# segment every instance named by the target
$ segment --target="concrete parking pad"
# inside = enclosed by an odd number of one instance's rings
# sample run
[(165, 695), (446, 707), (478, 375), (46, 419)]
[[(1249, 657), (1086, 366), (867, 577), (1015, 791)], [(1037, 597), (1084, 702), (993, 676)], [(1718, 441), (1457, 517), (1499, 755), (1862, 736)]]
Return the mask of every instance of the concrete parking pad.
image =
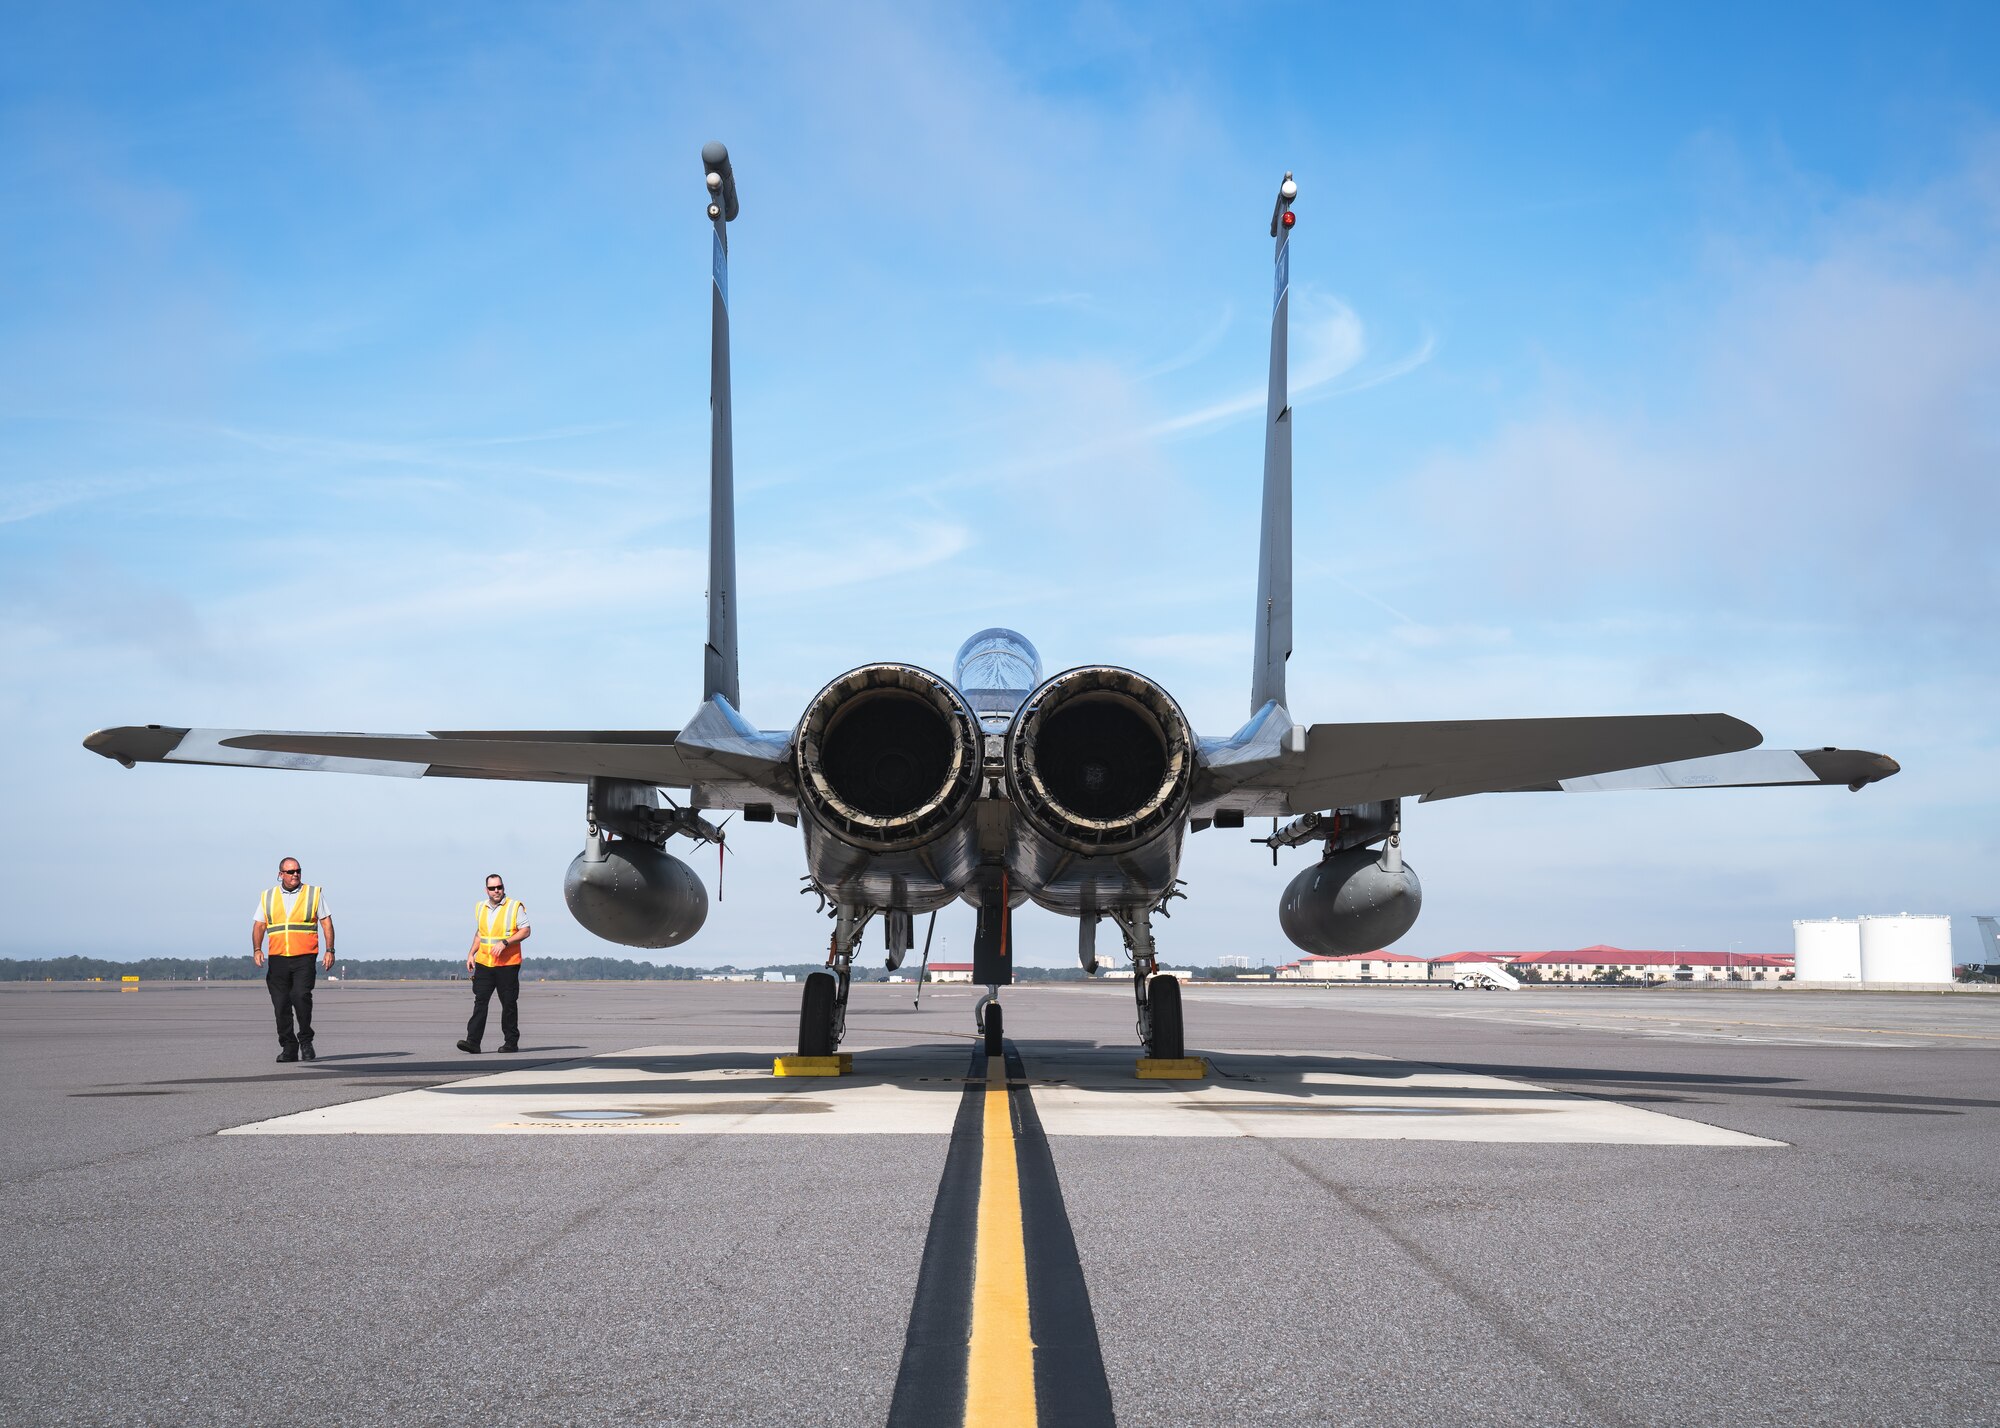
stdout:
[[(1213, 1076), (1201, 1084), (1141, 1081), (1128, 1051), (1071, 1049), (1025, 1056), (1028, 1084), (1048, 1136), (1224, 1137), (1763, 1147), (1780, 1143), (1659, 1112), (1487, 1075), (1450, 1072), (1380, 1056), (1240, 1051), (1211, 1053)], [(510, 1071), (294, 1113), (224, 1130), (223, 1134), (290, 1135), (420, 1134), (571, 1135), (579, 1134), (944, 1135), (950, 1132), (964, 1075), (964, 1051), (947, 1043), (921, 1047), (856, 1048), (851, 1075), (815, 1078), (776, 1077), (767, 1049), (649, 1046), (563, 1064)]]

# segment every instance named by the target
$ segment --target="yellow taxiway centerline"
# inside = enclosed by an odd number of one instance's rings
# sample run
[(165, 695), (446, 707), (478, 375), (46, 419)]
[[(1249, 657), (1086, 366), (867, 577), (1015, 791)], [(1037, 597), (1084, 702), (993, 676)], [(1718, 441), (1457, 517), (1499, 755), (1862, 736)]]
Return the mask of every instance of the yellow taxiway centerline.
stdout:
[(1037, 1416), (1023, 1218), (1009, 1090), (1003, 1060), (991, 1057), (985, 1094), (981, 1181), (977, 1218), (972, 1324), (968, 1361), (964, 1423), (969, 1428), (1035, 1428)]

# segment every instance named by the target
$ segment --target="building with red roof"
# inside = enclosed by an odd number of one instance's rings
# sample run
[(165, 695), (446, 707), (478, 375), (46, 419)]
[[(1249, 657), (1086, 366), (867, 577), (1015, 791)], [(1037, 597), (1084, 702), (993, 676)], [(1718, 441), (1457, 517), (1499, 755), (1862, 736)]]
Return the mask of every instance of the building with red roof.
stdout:
[(1308, 954), (1275, 970), (1276, 980), (1307, 981), (1446, 981), (1483, 968), (1504, 970), (1531, 982), (1585, 982), (1621, 977), (1655, 983), (1679, 981), (1773, 981), (1793, 975), (1793, 957), (1789, 954), (1672, 950), (1635, 950), (1600, 944), (1579, 949), (1538, 951), (1460, 951), (1430, 959), (1387, 950), (1334, 956)]
[[(1790, 954), (1777, 954), (1675, 950), (1630, 950), (1602, 944), (1584, 948), (1514, 954), (1506, 965), (1515, 976), (1531, 971), (1538, 980), (1568, 982), (1599, 980), (1607, 975), (1621, 975), (1651, 982), (1721, 980), (1772, 981), (1792, 975), (1793, 959)], [(1485, 961), (1501, 954), (1478, 954)]]
[(1280, 980), (1335, 981), (1424, 981), (1430, 978), (1430, 959), (1415, 955), (1385, 951), (1376, 951), (1334, 956), (1307, 954), (1297, 961), (1276, 968), (1275, 978)]

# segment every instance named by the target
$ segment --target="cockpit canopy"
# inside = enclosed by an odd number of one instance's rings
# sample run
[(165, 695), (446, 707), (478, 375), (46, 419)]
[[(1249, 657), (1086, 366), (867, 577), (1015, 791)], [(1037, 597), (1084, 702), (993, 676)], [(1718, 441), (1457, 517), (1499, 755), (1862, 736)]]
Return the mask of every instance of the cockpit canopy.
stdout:
[(956, 655), (953, 680), (981, 722), (1010, 720), (1028, 694), (1042, 682), (1042, 668), (1038, 651), (1023, 635), (1009, 629), (994, 627), (978, 631), (966, 640)]

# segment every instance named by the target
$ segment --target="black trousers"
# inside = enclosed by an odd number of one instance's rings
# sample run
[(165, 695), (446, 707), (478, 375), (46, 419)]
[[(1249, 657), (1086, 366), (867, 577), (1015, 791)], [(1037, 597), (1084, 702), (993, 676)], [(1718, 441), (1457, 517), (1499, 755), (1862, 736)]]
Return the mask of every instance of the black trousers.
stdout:
[(312, 1009), (317, 957), (313, 955), (281, 956), (267, 956), (266, 980), (275, 1014), (278, 1037), (283, 1050), (295, 1050), (301, 1043), (309, 1044), (313, 1042)]
[(474, 1046), (481, 1045), (487, 1022), (489, 1000), (497, 991), (501, 1006), (501, 1028), (504, 1044), (513, 1045), (519, 1041), (519, 1031), (517, 1007), (520, 978), (520, 964), (496, 967), (477, 964), (473, 970), (472, 984), (475, 995), (475, 1009), (468, 1023), (466, 1039)]

